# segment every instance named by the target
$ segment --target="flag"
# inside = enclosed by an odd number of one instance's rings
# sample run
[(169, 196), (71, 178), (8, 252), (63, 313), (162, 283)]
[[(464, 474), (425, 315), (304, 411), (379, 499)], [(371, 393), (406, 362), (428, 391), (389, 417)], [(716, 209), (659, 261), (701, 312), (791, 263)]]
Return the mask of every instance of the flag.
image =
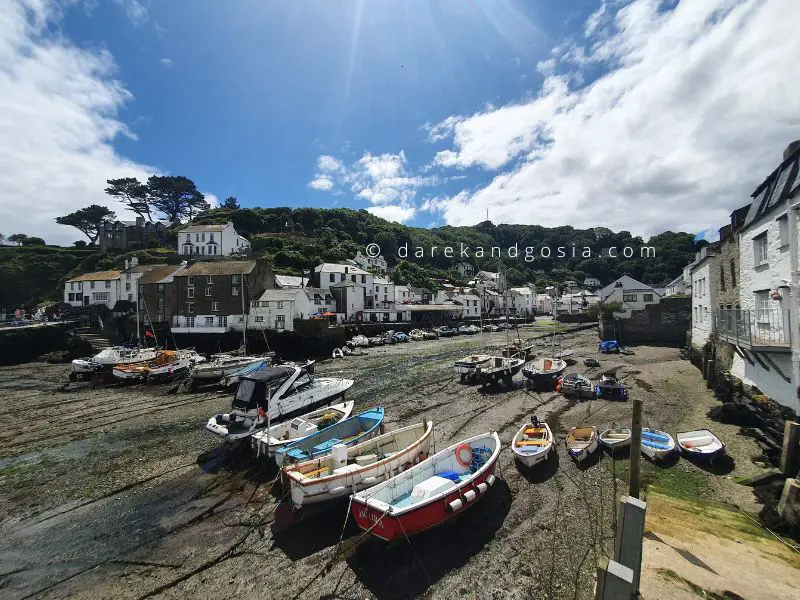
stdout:
[(266, 418), (267, 414), (261, 406), (259, 406), (258, 409), (258, 417), (262, 419)]
[(145, 333), (145, 337), (155, 337), (153, 333), (149, 331), (146, 331)]

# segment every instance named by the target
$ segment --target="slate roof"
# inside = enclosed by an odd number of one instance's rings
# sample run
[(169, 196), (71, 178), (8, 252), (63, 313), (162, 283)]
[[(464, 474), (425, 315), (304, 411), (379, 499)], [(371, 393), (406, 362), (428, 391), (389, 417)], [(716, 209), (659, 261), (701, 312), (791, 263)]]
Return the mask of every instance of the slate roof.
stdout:
[(180, 265), (155, 265), (138, 280), (139, 285), (144, 284), (167, 283), (172, 280), (172, 276), (186, 267)]
[(256, 268), (256, 261), (200, 261), (192, 265), (180, 274), (180, 276), (209, 276), (220, 275), (249, 274)]
[(800, 178), (797, 173), (800, 169), (800, 145), (781, 162), (778, 166), (756, 189), (752, 195), (753, 199), (744, 222), (745, 228), (761, 217), (778, 207), (786, 197), (795, 193), (800, 186)]
[(115, 280), (119, 278), (121, 271), (119, 270), (108, 270), (83, 274), (68, 280), (68, 282), (91, 281), (100, 281)]

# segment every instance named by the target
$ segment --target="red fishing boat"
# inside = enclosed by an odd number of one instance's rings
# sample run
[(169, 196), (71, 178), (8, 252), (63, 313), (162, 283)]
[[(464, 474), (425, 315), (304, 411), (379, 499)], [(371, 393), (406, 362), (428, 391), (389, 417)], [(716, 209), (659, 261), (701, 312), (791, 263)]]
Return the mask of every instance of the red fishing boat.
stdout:
[(495, 481), (494, 471), (501, 449), (500, 441), (496, 432), (489, 432), (457, 443), (400, 473), (382, 483), (353, 495), (351, 509), (359, 527), (377, 537), (388, 542), (430, 529), (456, 516), (474, 504), (484, 495)]

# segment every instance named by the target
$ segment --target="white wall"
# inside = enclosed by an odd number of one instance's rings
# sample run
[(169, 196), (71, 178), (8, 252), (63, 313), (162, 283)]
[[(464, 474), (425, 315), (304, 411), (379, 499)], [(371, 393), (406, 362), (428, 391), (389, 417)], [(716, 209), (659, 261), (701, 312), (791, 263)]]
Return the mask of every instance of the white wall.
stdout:
[[(793, 392), (792, 386), (776, 373), (774, 369), (766, 370), (756, 361), (751, 365), (735, 352), (731, 368), (731, 374), (749, 385), (756, 387), (768, 397), (782, 405), (793, 409), (796, 413), (800, 413), (800, 402)], [(791, 355), (787, 353), (773, 353), (769, 354), (772, 360), (787, 377), (791, 375)]]
[[(95, 305), (104, 304), (109, 308), (113, 308), (116, 303), (120, 298), (120, 280), (112, 280), (108, 281), (91, 281), (65, 282), (64, 298), (64, 302), (76, 307), (84, 306), (83, 300), (85, 296), (90, 296), (89, 305)], [(69, 294), (79, 294), (79, 297), (70, 301)], [(101, 299), (103, 294), (108, 294), (107, 299)], [(127, 291), (123, 297), (123, 299), (127, 299)]]
[(703, 347), (713, 333), (714, 316), (718, 306), (717, 301), (717, 275), (719, 268), (719, 256), (709, 256), (692, 269), (692, 319), (691, 342), (694, 347), (698, 349)]

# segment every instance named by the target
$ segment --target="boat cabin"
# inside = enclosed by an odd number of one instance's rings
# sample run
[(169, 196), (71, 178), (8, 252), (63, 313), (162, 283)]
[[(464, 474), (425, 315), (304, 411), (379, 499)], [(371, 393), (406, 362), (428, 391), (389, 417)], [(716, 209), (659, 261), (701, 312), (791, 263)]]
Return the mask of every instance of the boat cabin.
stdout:
[(233, 402), (233, 408), (241, 410), (255, 410), (259, 407), (266, 409), (270, 400), (292, 377), (291, 388), (282, 394), (284, 396), (310, 384), (313, 382), (313, 370), (305, 367), (283, 366), (268, 367), (260, 371), (253, 372), (241, 377)]

